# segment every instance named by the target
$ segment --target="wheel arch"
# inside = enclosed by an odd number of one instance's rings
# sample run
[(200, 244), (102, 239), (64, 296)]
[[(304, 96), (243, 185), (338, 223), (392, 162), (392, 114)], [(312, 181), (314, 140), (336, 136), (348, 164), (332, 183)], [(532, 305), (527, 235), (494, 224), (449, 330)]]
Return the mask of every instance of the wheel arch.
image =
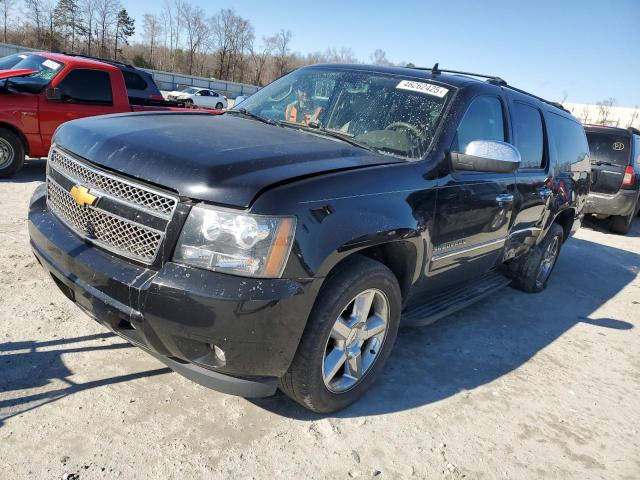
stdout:
[(0, 121), (0, 127), (8, 130), (15, 134), (21, 140), (26, 155), (29, 155), (30, 151), (29, 143), (27, 139), (21, 130), (14, 125), (8, 122)]
[(573, 229), (576, 213), (576, 208), (570, 207), (562, 210), (555, 215), (553, 219), (550, 223), (547, 229), (548, 230), (552, 224), (556, 223), (562, 226), (564, 232), (563, 239), (563, 243), (568, 239)]

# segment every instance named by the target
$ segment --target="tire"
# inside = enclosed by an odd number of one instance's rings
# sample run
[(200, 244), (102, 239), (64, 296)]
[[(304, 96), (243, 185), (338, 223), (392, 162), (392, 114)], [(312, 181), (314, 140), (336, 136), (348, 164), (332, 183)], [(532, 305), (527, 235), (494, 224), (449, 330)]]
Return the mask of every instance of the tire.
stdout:
[(222, 110), (224, 107), (222, 103), (220, 102), (218, 102), (215, 107), (218, 110)]
[(194, 107), (194, 103), (192, 99), (185, 99), (184, 102), (185, 107), (188, 108), (192, 108)]
[[(359, 399), (373, 383), (386, 362), (395, 342), (400, 318), (402, 298), (398, 281), (392, 272), (383, 264), (359, 255), (355, 255), (348, 259), (327, 277), (314, 305), (295, 356), (287, 372), (280, 380), (280, 389), (292, 399), (306, 408), (318, 413), (330, 413), (344, 408)], [(356, 324), (366, 316), (357, 316), (352, 309), (355, 299), (365, 306), (370, 295), (372, 300), (371, 307), (366, 309), (368, 320), (365, 324), (369, 327), (385, 328), (383, 332), (364, 340), (369, 333), (362, 326), (344, 330), (345, 325)], [(362, 375), (350, 375), (352, 366), (358, 364), (358, 355), (349, 358), (356, 350), (363, 353), (359, 356)], [(379, 321), (385, 314), (384, 306), (386, 300), (386, 323)], [(330, 360), (344, 357), (343, 363)], [(329, 373), (325, 374), (329, 370), (335, 372), (333, 376)], [(334, 369), (328, 368), (331, 364), (336, 365)], [(370, 315), (373, 311), (378, 317)]]
[(611, 218), (610, 231), (619, 234), (624, 235), (628, 233), (631, 227), (633, 221), (637, 213), (638, 203), (636, 205), (630, 214), (626, 216), (612, 216)]
[(525, 256), (510, 265), (509, 273), (512, 278), (512, 286), (520, 290), (530, 293), (535, 293), (540, 292), (545, 289), (549, 279), (555, 267), (561, 248), (564, 236), (564, 231), (561, 225), (554, 223), (551, 226), (544, 239)]
[(23, 167), (25, 158), (25, 148), (21, 139), (12, 131), (4, 128), (0, 128), (0, 178), (7, 178), (12, 176), (16, 173)]

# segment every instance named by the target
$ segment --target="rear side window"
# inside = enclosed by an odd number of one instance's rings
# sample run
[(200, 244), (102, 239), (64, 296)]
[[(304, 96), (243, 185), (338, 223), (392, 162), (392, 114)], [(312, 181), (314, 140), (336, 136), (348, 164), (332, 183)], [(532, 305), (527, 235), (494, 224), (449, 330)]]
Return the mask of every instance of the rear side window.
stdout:
[(557, 114), (549, 113), (548, 118), (548, 123), (553, 145), (555, 151), (558, 164), (574, 164), (584, 161), (589, 155), (589, 149), (583, 127), (577, 122)]
[(88, 69), (77, 69), (72, 71), (62, 80), (58, 86), (63, 100), (75, 103), (83, 103), (101, 105), (112, 105), (113, 99), (110, 78), (108, 73), (104, 71)]
[(139, 75), (133, 72), (123, 70), (122, 72), (124, 77), (125, 83), (127, 89), (140, 90), (146, 90), (147, 84), (145, 80)]
[(520, 152), (521, 156), (521, 163), (520, 168), (525, 169), (538, 169), (544, 167), (544, 140), (542, 119), (539, 110), (529, 105), (519, 102), (515, 102), (511, 111), (514, 130), (514, 144)]
[(631, 142), (628, 136), (604, 133), (588, 132), (587, 137), (589, 145), (591, 163), (596, 164), (605, 165), (609, 164), (619, 166), (628, 166), (631, 153)]
[(505, 141), (502, 103), (497, 97), (489, 96), (481, 96), (475, 98), (467, 110), (458, 128), (452, 149), (453, 151), (464, 152), (469, 143), (475, 140), (488, 140)]

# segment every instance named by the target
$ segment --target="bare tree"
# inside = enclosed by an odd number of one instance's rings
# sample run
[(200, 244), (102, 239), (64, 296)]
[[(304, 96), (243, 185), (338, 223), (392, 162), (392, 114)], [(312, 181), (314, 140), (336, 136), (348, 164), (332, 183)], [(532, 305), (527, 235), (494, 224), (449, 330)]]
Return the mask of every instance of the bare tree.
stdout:
[(38, 48), (43, 47), (43, 39), (46, 26), (45, 12), (46, 6), (43, 0), (25, 0), (24, 4), (26, 10), (24, 14), (25, 18), (29, 21), (35, 30), (36, 41), (34, 45)]
[(385, 51), (381, 49), (376, 49), (371, 55), (371, 60), (374, 65), (387, 66), (391, 66), (394, 64), (388, 60)]
[(590, 110), (588, 105), (585, 105), (582, 112), (581, 117), (582, 123), (584, 124), (588, 124), (590, 121)]
[(209, 35), (209, 26), (204, 22), (205, 12), (201, 7), (192, 5), (188, 3), (182, 3), (181, 8), (180, 15), (183, 21), (185, 28), (185, 32), (187, 45), (188, 71), (189, 75), (193, 74), (195, 57), (206, 42)]
[(274, 63), (277, 77), (282, 76), (288, 72), (290, 68), (290, 45), (293, 35), (291, 31), (282, 29), (276, 36), (276, 47), (274, 57)]
[(105, 57), (107, 56), (107, 51), (109, 36), (114, 29), (117, 22), (117, 16), (120, 5), (118, 0), (97, 0), (96, 7), (96, 13), (97, 23), (96, 28), (97, 32), (96, 36), (100, 38), (100, 56)]
[(640, 111), (638, 105), (636, 105), (632, 113), (629, 121), (627, 127), (633, 127), (636, 121), (637, 121), (640, 116)]
[(602, 125), (606, 125), (611, 120), (609, 120), (612, 109), (615, 103), (615, 98), (610, 98), (597, 103), (598, 109), (598, 118), (597, 122)]
[(9, 16), (13, 13), (15, 5), (15, 0), (0, 0), (0, 14), (2, 15), (3, 23), (3, 40), (6, 44), (7, 40), (7, 34), (8, 22)]
[(271, 37), (263, 37), (260, 49), (257, 49), (252, 46), (250, 50), (250, 54), (253, 65), (253, 74), (250, 82), (256, 85), (262, 85), (262, 78), (265, 67), (269, 58), (276, 47), (276, 40), (275, 35)]
[(95, 20), (97, 5), (98, 0), (83, 0), (81, 6), (82, 18), (83, 16), (82, 22), (85, 28), (84, 32), (86, 39), (87, 46), (86, 49), (88, 55), (92, 55), (91, 46), (94, 32), (95, 24)]
[(149, 46), (149, 64), (154, 67), (154, 59), (153, 57), (155, 48), (159, 38), (162, 33), (162, 26), (157, 15), (153, 14), (145, 14), (143, 17), (143, 32), (142, 36)]
[(335, 48), (331, 48), (327, 49), (325, 53), (326, 61), (329, 63), (357, 63), (358, 61), (352, 49), (345, 47), (341, 47), (339, 51)]

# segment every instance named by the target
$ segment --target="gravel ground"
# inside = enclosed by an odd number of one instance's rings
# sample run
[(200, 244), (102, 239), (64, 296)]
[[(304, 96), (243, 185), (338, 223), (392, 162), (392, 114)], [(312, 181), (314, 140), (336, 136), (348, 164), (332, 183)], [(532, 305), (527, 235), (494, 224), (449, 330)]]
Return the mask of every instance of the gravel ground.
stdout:
[(110, 478), (390, 478), (640, 479), (640, 220), (626, 237), (608, 234), (605, 222), (591, 223), (566, 244), (547, 291), (534, 296), (507, 289), (430, 327), (402, 330), (383, 377), (361, 402), (332, 417), (310, 414), (281, 395), (255, 402), (214, 392), (183, 379), (140, 350), (130, 346), (89, 319), (59, 292), (30, 253), (26, 224), (28, 196), (44, 176), (44, 162), (32, 161), (16, 178), (0, 183), (0, 477), (9, 479)]

